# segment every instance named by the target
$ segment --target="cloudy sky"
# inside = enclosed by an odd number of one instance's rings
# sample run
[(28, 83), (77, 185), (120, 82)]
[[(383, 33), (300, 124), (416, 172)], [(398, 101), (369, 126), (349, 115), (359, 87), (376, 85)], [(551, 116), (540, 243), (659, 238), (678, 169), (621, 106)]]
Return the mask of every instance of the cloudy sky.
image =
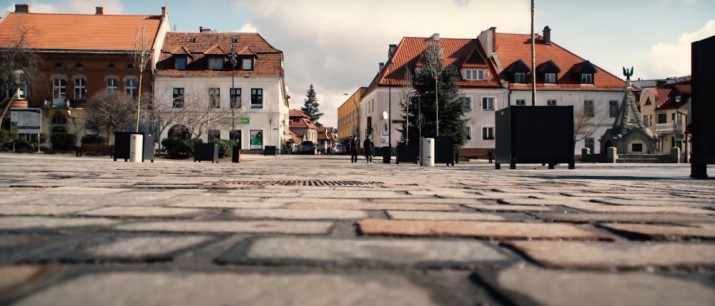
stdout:
[[(377, 72), (378, 63), (386, 61), (388, 44), (398, 44), (403, 36), (425, 37), (438, 32), (442, 37), (475, 38), (484, 30), (495, 25), (498, 32), (529, 33), (530, 0), (226, 0), (27, 0), (31, 12), (94, 13), (94, 6), (103, 6), (105, 14), (159, 14), (161, 6), (167, 6), (173, 29), (182, 32), (195, 32), (202, 26), (225, 32), (239, 31), (260, 33), (285, 55), (286, 83), (290, 91), (292, 108), (299, 108), (303, 103), (308, 85), (313, 84), (317, 92), (321, 111), (325, 113), (321, 123), (336, 126), (337, 108), (345, 99), (344, 93), (352, 94), (359, 86), (367, 86)], [(715, 35), (715, 0), (536, 0), (536, 28), (538, 33), (546, 25), (551, 26), (553, 41), (618, 76), (622, 66), (635, 66), (635, 78), (659, 78), (688, 75), (690, 58), (689, 46), (691, 42)], [(14, 3), (3, 0), (0, 5), (1, 14), (14, 10)]]

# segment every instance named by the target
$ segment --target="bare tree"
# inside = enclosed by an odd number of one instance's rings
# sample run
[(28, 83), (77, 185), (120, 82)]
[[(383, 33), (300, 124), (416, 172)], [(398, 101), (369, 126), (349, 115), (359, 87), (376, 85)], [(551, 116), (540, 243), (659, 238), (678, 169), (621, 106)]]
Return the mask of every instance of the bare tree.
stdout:
[(587, 138), (591, 137), (596, 131), (599, 125), (603, 120), (596, 122), (596, 118), (598, 114), (598, 112), (593, 113), (591, 109), (587, 111), (585, 105), (583, 107), (577, 108), (574, 114), (574, 132), (573, 130), (574, 143), (576, 143)]
[(94, 126), (98, 129), (107, 133), (107, 140), (113, 132), (120, 131), (126, 131), (131, 127), (133, 117), (135, 117), (135, 100), (130, 96), (119, 92), (106, 90), (94, 96), (91, 100), (90, 107), (87, 111), (88, 123)]
[(135, 129), (137, 133), (139, 131), (142, 95), (142, 84), (143, 74), (150, 58), (150, 42), (147, 42), (147, 31), (144, 21), (141, 26), (137, 31), (135, 38), (135, 47), (133, 57), (133, 61), (136, 68), (138, 68), (139, 73), (138, 80), (138, 86), (136, 102), (136, 125)]
[(424, 70), (430, 74), (435, 79), (435, 126), (436, 136), (439, 137), (439, 101), (438, 94), (439, 90), (438, 87), (440, 75), (441, 75), (445, 68), (443, 61), (444, 51), (440, 45), (438, 36), (436, 35), (429, 41), (424, 54)]
[[(0, 104), (3, 109), (0, 119), (0, 124), (7, 113), (17, 90), (20, 85), (24, 84), (30, 87), (33, 85), (38, 75), (38, 68), (40, 61), (39, 57), (28, 49), (28, 38), (31, 32), (28, 28), (17, 28), (18, 34), (17, 39), (0, 44), (0, 75), (0, 86), (4, 92), (0, 96), (4, 96)], [(9, 94), (5, 97), (5, 92)]]
[(404, 79), (405, 83), (401, 86), (400, 93), (400, 105), (402, 113), (402, 120), (400, 132), (401, 132), (401, 141), (408, 145), (409, 141), (409, 136), (410, 118), (412, 115), (414, 113), (409, 110), (414, 107), (415, 107), (412, 103), (412, 98), (414, 95), (414, 90), (412, 87), (412, 75), (409, 69), (405, 69)]
[(208, 93), (198, 93), (194, 92), (177, 98), (177, 100), (170, 103), (155, 101), (151, 111), (150, 120), (154, 126), (158, 126), (158, 134), (161, 135), (166, 129), (178, 124), (183, 125), (187, 128), (192, 137), (199, 138), (210, 129), (219, 128), (223, 128), (230, 129), (235, 116), (242, 114), (245, 108), (236, 108), (233, 113), (225, 110), (224, 108), (216, 108)]

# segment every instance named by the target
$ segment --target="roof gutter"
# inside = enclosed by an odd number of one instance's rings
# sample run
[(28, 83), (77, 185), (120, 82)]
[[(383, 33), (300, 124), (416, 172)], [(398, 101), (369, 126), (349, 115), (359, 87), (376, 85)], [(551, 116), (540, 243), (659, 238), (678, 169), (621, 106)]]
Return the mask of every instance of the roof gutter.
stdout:
[(69, 54), (78, 53), (87, 54), (132, 54), (135, 52), (132, 50), (78, 50), (56, 49), (30, 49), (31, 52), (38, 53), (46, 53)]

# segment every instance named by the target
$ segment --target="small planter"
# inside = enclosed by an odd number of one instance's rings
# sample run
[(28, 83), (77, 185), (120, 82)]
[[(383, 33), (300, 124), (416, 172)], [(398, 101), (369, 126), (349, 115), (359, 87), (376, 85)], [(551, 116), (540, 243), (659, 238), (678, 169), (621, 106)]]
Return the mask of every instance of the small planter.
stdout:
[(199, 161), (199, 162), (204, 161), (210, 161), (213, 163), (218, 163), (218, 159), (219, 147), (217, 144), (207, 143), (196, 143), (194, 149), (194, 162)]

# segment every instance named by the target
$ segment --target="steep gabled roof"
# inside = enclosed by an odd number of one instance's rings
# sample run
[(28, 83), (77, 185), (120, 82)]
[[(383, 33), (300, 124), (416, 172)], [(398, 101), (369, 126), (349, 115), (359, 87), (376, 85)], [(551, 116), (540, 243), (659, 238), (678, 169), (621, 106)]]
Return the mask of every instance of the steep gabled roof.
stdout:
[(38, 13), (17, 13), (11, 12), (0, 20), (0, 48), (7, 47), (17, 42), (21, 34), (21, 29), (27, 29), (26, 40), (26, 48), (33, 50), (97, 51), (131, 51), (135, 49), (135, 43), (140, 32), (145, 31), (145, 44), (150, 50), (153, 45), (162, 19), (161, 15), (106, 15)]
[[(573, 73), (568, 73), (572, 67), (580, 67), (586, 60), (553, 42), (546, 44), (541, 36), (536, 36), (535, 44), (536, 62), (538, 68), (550, 60), (561, 69), (556, 85), (548, 85), (549, 89), (575, 89), (582, 87), (580, 76)], [(508, 67), (518, 61), (522, 61), (526, 63), (531, 63), (531, 35), (527, 34), (517, 34), (495, 33), (495, 51), (503, 67)], [(593, 85), (587, 85), (595, 89), (621, 89), (625, 88), (625, 82), (616, 76), (589, 62), (595, 70), (593, 78)], [(509, 83), (510, 88), (529, 88), (531, 78), (527, 78), (527, 84), (521, 84)], [(511, 78), (505, 74), (504, 71), (500, 71), (502, 80), (507, 80)], [(537, 87), (544, 87), (543, 83), (539, 82), (539, 78), (537, 78)], [(562, 71), (565, 69), (569, 69), (569, 71)]]
[(289, 117), (292, 118), (297, 117), (306, 118), (310, 118), (306, 114), (298, 110), (294, 109), (290, 109), (289, 112)]

